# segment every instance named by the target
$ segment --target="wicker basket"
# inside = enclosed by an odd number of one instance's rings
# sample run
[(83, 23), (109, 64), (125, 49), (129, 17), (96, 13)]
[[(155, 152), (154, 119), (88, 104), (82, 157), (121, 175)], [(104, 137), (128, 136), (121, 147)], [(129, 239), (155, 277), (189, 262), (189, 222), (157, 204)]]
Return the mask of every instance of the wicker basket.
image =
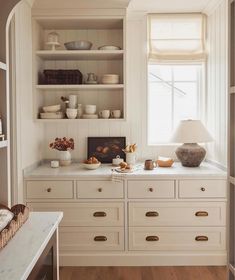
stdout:
[(19, 229), (25, 222), (28, 219), (29, 215), (29, 208), (24, 205), (20, 204), (14, 206), (10, 209), (5, 206), (1, 205), (0, 206), (1, 209), (7, 209), (12, 212), (13, 212), (14, 216), (12, 220), (9, 223), (0, 233), (0, 249), (2, 249), (11, 239)]
[(83, 78), (82, 73), (78, 70), (44, 70), (42, 76), (39, 75), (39, 82), (42, 84), (82, 84)]

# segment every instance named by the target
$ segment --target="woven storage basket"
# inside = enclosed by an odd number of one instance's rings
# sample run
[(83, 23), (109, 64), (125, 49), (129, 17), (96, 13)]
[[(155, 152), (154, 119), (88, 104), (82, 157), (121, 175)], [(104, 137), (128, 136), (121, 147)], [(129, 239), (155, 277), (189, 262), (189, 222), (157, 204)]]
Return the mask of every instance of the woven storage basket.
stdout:
[(81, 72), (78, 70), (51, 70), (47, 69), (49, 70), (44, 70), (43, 73), (42, 77), (40, 78), (40, 82), (43, 84), (82, 84), (83, 77)]
[(29, 208), (24, 205), (20, 204), (14, 206), (10, 209), (2, 205), (0, 205), (0, 208), (3, 209), (7, 209), (12, 212), (13, 212), (14, 216), (12, 220), (9, 223), (0, 233), (0, 249), (2, 249), (11, 239), (19, 229), (25, 222), (28, 219), (29, 215)]

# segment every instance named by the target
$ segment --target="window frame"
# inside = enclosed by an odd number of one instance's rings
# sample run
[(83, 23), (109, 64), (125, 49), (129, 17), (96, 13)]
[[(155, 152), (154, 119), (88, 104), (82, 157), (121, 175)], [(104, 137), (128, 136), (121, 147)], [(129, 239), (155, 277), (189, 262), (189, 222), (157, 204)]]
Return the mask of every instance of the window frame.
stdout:
[(200, 76), (201, 74), (200, 81), (200, 88), (198, 100), (198, 116), (201, 120), (205, 120), (206, 97), (205, 91), (206, 87), (206, 61), (164, 61), (156, 62), (147, 60), (146, 67), (146, 74), (147, 82), (146, 95), (147, 93), (146, 100), (146, 113), (145, 117), (146, 119), (145, 142), (147, 147), (168, 146), (175, 146), (175, 144), (174, 143), (166, 142), (160, 143), (162, 142), (156, 143), (149, 143), (149, 116), (150, 94), (149, 85), (148, 68), (149, 64), (164, 65), (173, 65), (171, 66), (178, 65), (200, 65), (201, 67)]

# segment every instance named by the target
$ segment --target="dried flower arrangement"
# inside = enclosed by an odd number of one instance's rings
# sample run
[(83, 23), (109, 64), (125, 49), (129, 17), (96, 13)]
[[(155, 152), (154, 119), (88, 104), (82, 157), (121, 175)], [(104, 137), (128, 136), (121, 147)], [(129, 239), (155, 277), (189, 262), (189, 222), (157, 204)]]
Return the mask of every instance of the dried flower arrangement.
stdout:
[(49, 147), (53, 149), (55, 149), (59, 151), (63, 151), (74, 150), (74, 139), (72, 138), (69, 139), (65, 137), (61, 138), (55, 138), (55, 141), (51, 143), (50, 143)]

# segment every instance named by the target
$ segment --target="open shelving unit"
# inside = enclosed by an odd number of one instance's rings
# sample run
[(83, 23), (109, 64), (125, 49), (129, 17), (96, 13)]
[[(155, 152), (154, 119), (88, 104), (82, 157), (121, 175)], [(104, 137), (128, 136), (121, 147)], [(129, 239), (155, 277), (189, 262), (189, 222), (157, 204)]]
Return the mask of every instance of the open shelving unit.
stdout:
[(229, 242), (228, 265), (228, 275), (229, 273), (228, 280), (235, 280), (235, 266), (234, 268), (235, 260), (235, 17), (235, 4), (234, 0), (232, 0), (229, 4), (229, 43), (230, 41), (229, 48), (229, 103), (228, 101), (229, 107), (229, 149), (228, 160), (229, 160), (228, 164), (229, 176), (229, 221), (230, 219), (229, 226)]
[[(67, 97), (71, 94), (78, 94), (78, 103), (84, 105), (92, 104), (97, 106), (97, 112), (107, 109), (112, 110), (122, 110), (122, 117), (119, 119), (101, 119), (98, 121), (112, 121), (125, 120), (126, 116), (125, 71), (125, 18), (122, 16), (83, 16), (81, 17), (68, 17), (64, 18), (54, 17), (33, 17), (33, 44), (34, 56), (33, 60), (34, 70), (34, 80), (33, 84), (34, 96), (34, 119), (43, 123), (52, 122), (71, 122), (83, 120), (79, 119), (72, 120), (68, 119), (46, 119), (41, 120), (39, 117), (43, 106), (62, 104), (63, 111), (66, 109), (60, 99), (61, 96)], [(58, 69), (78, 69), (83, 75), (83, 84), (45, 84), (39, 83), (39, 77), (45, 69), (55, 70)], [(93, 43), (91, 50), (68, 50), (64, 48), (64, 43), (78, 40), (87, 40)], [(52, 31), (58, 33), (59, 37), (60, 48), (51, 51), (46, 44), (48, 35)], [(120, 79), (119, 84), (102, 84), (101, 79), (104, 74), (118, 74)], [(98, 78), (98, 84), (86, 84), (87, 73), (94, 73)], [(121, 50), (101, 50), (98, 48), (106, 45), (118, 46)], [(97, 119), (88, 119), (92, 122), (97, 121)]]

